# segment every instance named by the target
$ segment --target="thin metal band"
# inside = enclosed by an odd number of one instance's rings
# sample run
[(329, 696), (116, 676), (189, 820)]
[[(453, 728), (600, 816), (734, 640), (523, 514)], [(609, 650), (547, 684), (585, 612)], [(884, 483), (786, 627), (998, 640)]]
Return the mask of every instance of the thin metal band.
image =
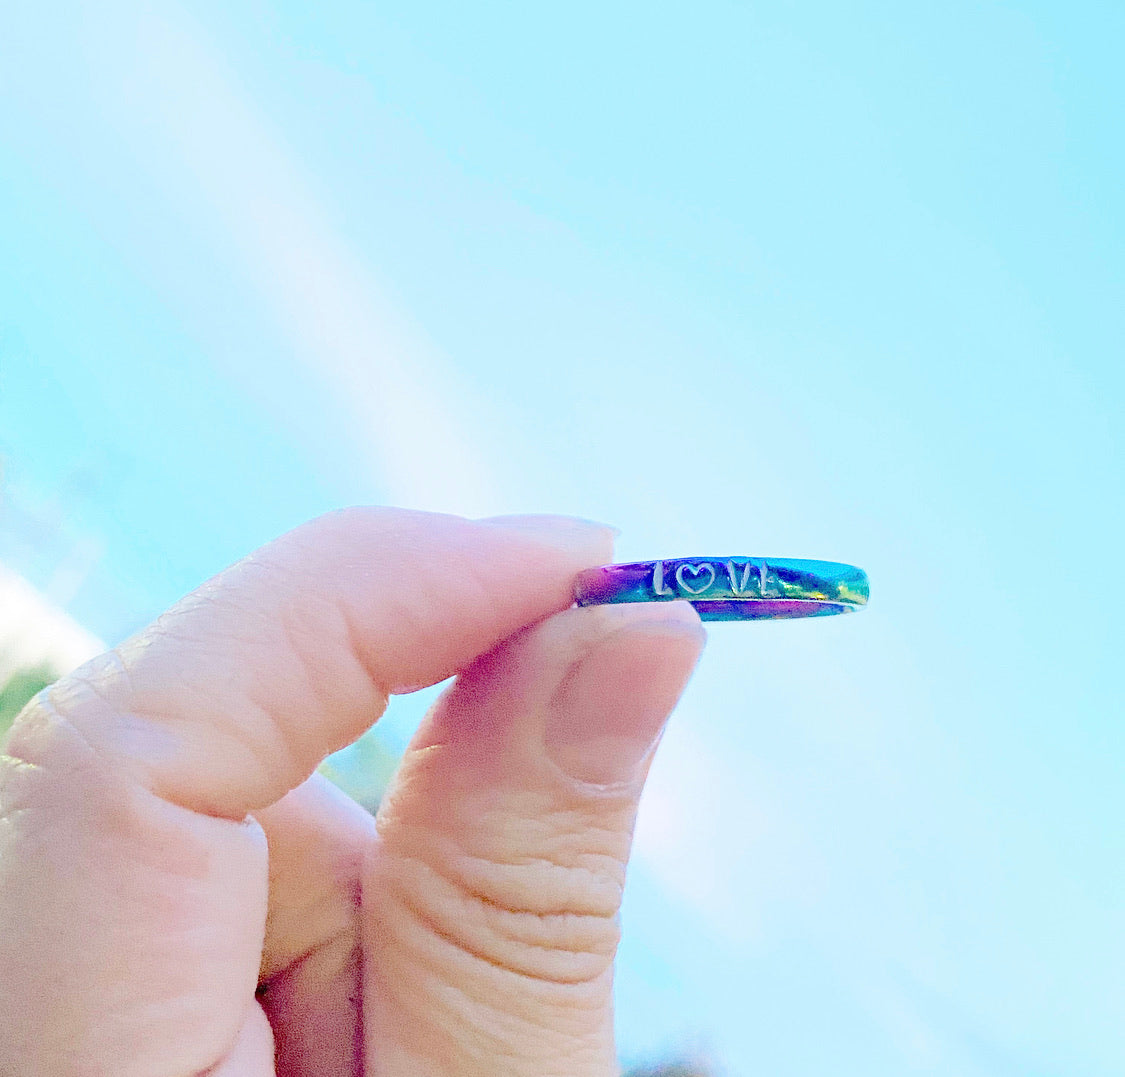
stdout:
[(575, 596), (579, 607), (597, 604), (689, 600), (703, 620), (742, 620), (811, 617), (849, 612), (868, 604), (869, 586), (866, 572), (853, 566), (825, 561), (752, 557), (702, 557), (609, 565), (585, 570), (576, 577)]

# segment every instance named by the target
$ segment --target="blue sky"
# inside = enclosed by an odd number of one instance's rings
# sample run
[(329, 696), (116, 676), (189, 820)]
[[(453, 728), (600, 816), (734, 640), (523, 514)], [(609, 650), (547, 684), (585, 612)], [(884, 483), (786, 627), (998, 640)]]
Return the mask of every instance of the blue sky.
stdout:
[[(1125, 10), (1109, 4), (595, 5), (109, 4), (18, 5), (6, 15), (0, 51), (0, 446), (6, 466), (0, 553), (105, 639), (120, 639), (221, 566), (305, 518), (345, 502), (384, 502), (468, 513), (568, 511), (618, 524), (620, 558), (739, 553), (841, 559), (869, 570), (873, 605), (860, 616), (801, 623), (720, 625), (667, 737), (640, 822), (618, 991), (622, 1049), (636, 1056), (683, 1041), (704, 1042), (731, 1074), (1109, 1075), (1125, 1067), (1123, 748), (1117, 677), (1123, 638), (1112, 600), (1122, 521), (1122, 65)], [(389, 719), (385, 735), (401, 744), (421, 704), (412, 700)]]

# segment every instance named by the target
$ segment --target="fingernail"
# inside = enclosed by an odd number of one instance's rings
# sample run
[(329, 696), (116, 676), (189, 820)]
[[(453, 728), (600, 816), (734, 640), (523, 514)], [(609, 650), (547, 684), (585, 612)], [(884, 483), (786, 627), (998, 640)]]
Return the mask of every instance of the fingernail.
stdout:
[[(545, 733), (545, 751), (557, 766), (576, 781), (604, 785), (635, 781), (654, 747), (699, 658), (705, 636), (694, 610), (669, 607), (636, 607), (598, 611), (609, 631), (592, 643), (564, 675), (549, 704)], [(614, 624), (615, 619), (626, 622), (619, 627)]]
[(554, 546), (583, 553), (596, 546), (604, 548), (605, 544), (621, 533), (619, 529), (611, 525), (578, 517), (551, 515), (511, 515), (486, 518), (479, 521), (484, 524), (519, 532)]

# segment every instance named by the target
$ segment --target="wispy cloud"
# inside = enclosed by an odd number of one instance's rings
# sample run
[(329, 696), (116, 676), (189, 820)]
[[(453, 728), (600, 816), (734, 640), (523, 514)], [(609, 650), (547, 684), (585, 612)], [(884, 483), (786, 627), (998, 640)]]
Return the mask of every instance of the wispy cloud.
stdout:
[(58, 672), (67, 672), (106, 649), (102, 641), (81, 627), (18, 575), (0, 565), (0, 683), (17, 670), (45, 665)]

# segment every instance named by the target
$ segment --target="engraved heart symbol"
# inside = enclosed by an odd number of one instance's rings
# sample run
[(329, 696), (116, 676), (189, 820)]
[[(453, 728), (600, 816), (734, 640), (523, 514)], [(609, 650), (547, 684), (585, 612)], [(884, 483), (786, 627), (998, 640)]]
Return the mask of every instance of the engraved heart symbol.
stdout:
[[(711, 587), (715, 580), (715, 570), (711, 564), (705, 562), (697, 565), (681, 564), (676, 571), (675, 578), (680, 588), (690, 594), (697, 595)], [(700, 585), (694, 586), (685, 581), (685, 574), (690, 574), (697, 584), (705, 572), (708, 578)]]

